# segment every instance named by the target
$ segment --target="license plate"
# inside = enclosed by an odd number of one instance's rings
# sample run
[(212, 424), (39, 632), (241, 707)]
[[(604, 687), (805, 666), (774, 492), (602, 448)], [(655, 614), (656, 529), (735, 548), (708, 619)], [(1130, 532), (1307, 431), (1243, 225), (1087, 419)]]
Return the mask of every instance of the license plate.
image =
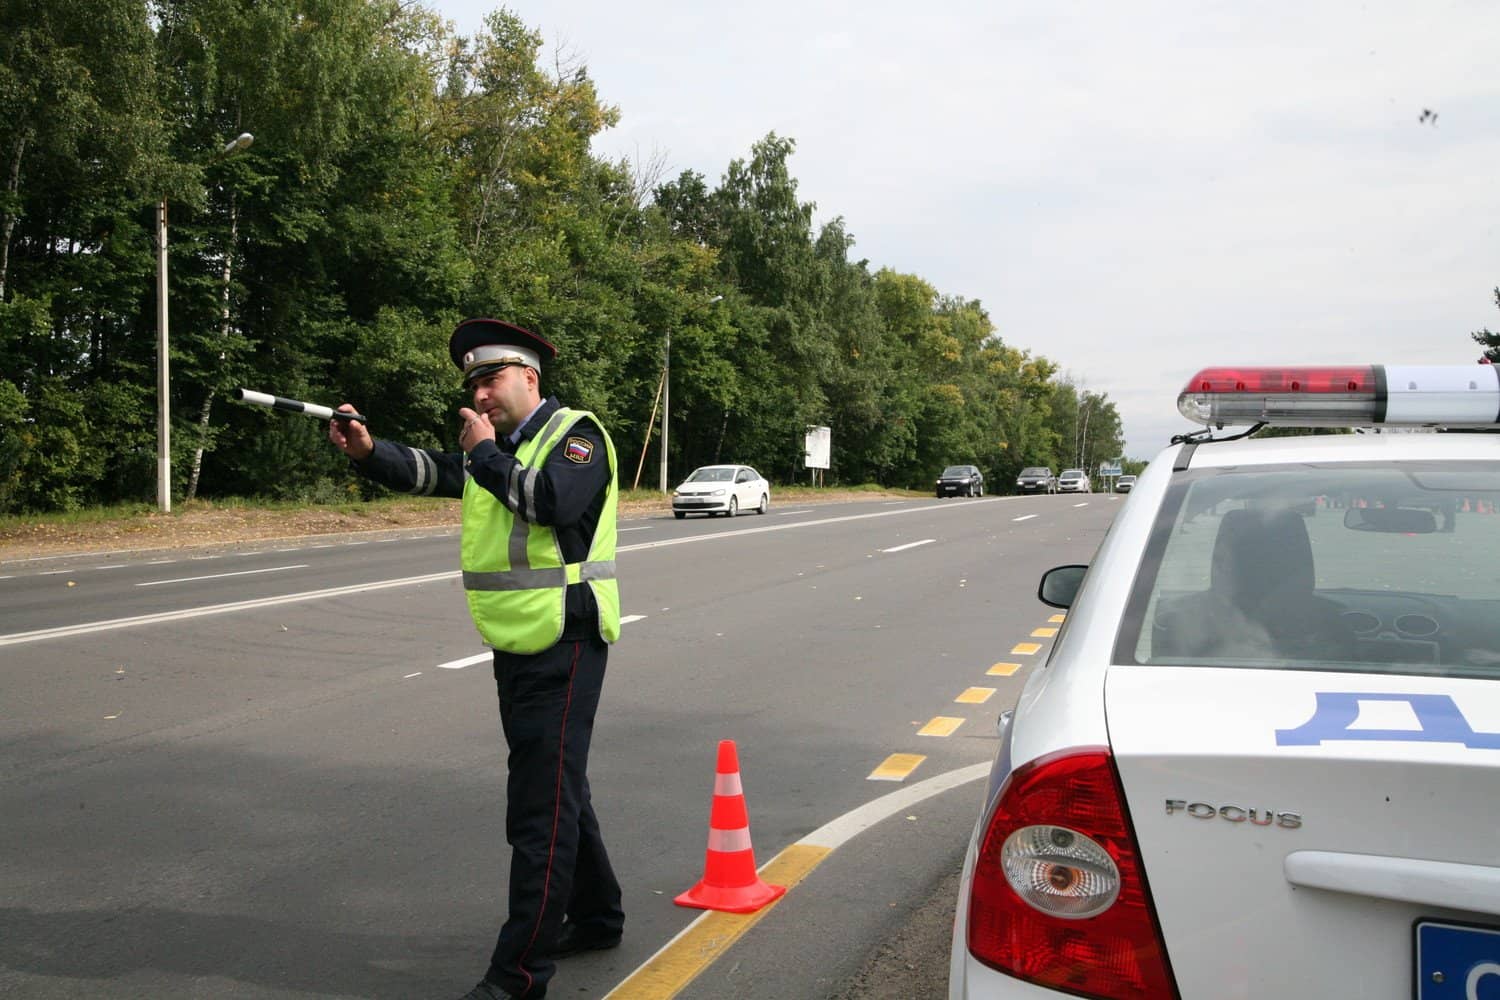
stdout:
[(1418, 921), (1415, 930), (1415, 1000), (1500, 1000), (1500, 929), (1431, 921)]

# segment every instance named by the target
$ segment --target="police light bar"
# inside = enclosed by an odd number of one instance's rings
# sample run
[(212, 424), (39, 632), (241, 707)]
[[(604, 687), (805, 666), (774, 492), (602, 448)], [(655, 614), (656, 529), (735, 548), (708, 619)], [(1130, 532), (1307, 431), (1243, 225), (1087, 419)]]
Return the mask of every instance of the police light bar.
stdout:
[(1448, 366), (1312, 366), (1216, 367), (1203, 369), (1190, 380), (1178, 398), (1178, 410), (1189, 420), (1211, 426), (1262, 423), (1282, 426), (1337, 427), (1380, 425), (1463, 427), (1495, 427), (1500, 424), (1500, 366), (1482, 365)]

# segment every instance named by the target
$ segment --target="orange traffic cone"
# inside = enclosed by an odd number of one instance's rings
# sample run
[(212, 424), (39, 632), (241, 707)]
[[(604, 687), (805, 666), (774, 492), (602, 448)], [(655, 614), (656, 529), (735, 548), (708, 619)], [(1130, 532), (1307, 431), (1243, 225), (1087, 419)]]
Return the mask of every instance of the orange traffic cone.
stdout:
[(768, 885), (759, 878), (755, 863), (735, 744), (731, 739), (719, 743), (714, 794), (712, 802), (709, 834), (703, 878), (691, 889), (675, 898), (675, 903), (682, 906), (738, 913), (753, 912), (783, 895), (786, 887)]

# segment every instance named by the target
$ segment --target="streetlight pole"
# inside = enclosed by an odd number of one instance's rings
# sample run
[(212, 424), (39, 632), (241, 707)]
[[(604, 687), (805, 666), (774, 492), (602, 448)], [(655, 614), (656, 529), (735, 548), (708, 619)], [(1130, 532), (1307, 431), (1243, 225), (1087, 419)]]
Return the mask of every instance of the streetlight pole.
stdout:
[[(671, 331), (669, 326), (665, 336), (665, 347), (662, 388), (662, 435), (660, 459), (660, 491), (665, 495), (668, 491), (668, 447), (670, 372), (670, 343)], [(723, 295), (717, 295), (689, 311), (689, 317), (698, 310), (723, 300)]]
[(157, 503), (159, 512), (170, 513), (171, 502), (168, 323), (168, 305), (167, 199), (163, 196), (157, 204), (157, 290), (158, 334), (157, 343), (158, 443), (157, 466)]
[[(157, 361), (158, 421), (157, 489), (158, 511), (169, 514), (171, 508), (170, 408), (168, 281), (168, 200), (164, 195), (157, 204), (157, 302), (158, 322)], [(246, 131), (226, 144), (215, 159), (231, 155), (249, 146), (253, 141), (254, 136)]]

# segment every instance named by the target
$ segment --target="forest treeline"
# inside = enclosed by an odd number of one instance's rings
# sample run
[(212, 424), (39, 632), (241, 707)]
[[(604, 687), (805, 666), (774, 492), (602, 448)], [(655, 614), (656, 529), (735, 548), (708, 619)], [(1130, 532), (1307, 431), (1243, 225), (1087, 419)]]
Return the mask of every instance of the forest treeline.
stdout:
[[(619, 448), (622, 484), (653, 484), (661, 431), (650, 424), (670, 337), (670, 465), (674, 476), (714, 460), (751, 463), (779, 482), (802, 481), (805, 428), (831, 427), (829, 483), (927, 487), (944, 464), (975, 463), (1000, 487), (1025, 465), (1092, 466), (1122, 454), (1121, 422), (1108, 396), (1071, 385), (1048, 358), (1003, 340), (980, 302), (853, 256), (854, 238), (841, 217), (817, 225), (791, 171), (795, 140), (770, 132), (713, 181), (693, 170), (667, 178), (661, 162), (610, 161), (591, 153), (591, 141), (621, 114), (598, 93), (585, 65), (502, 8), (469, 38), (417, 3), (364, 0), (0, 0), (0, 514), (155, 499), (157, 461), (157, 211), (167, 209), (173, 498), (252, 496), (341, 501), (366, 489), (326, 440), (320, 422), (230, 403), (235, 386), (330, 404), (348, 400), (369, 416), (374, 434), (425, 447), (456, 448), (454, 410), (465, 400), (445, 348), (452, 326), (464, 316), (496, 316), (533, 328), (560, 348), (543, 390), (601, 415)], [(224, 148), (244, 132), (254, 141), (235, 153)]]

